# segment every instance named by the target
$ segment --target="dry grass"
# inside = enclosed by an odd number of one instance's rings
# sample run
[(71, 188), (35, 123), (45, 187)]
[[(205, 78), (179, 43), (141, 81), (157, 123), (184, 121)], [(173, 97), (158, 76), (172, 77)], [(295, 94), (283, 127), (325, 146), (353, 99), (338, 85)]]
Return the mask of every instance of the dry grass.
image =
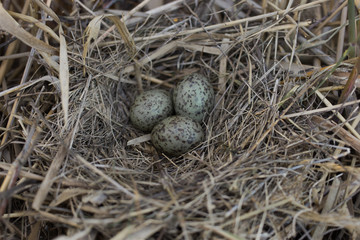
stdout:
[[(357, 59), (345, 59), (335, 65), (348, 46), (346, 17), (339, 15), (347, 4), (334, 1), (297, 1), (291, 5), (280, 1), (230, 1), (226, 0), (204, 1), (159, 1), (143, 8), (150, 1), (144, 1), (136, 7), (135, 1), (113, 3), (110, 10), (105, 2), (53, 0), (50, 8), (41, 1), (19, 1), (3, 2), (0, 13), (10, 10), (15, 13), (1, 15), (0, 27), (10, 33), (1, 35), (4, 43), (16, 36), (19, 40), (3, 45), (0, 70), (1, 138), (0, 187), (1, 237), (7, 239), (157, 239), (333, 239), (357, 239), (360, 233), (360, 172), (359, 163), (360, 143), (357, 89), (359, 85), (357, 75), (349, 76)], [(207, 137), (199, 146), (181, 157), (173, 158), (158, 154), (149, 141), (147, 135), (133, 128), (128, 119), (130, 105), (138, 93), (146, 89), (161, 88), (169, 90), (186, 75), (193, 72), (200, 72), (208, 76), (217, 94), (216, 106), (208, 120), (203, 123)], [(356, 85), (345, 103), (338, 100), (345, 83), (353, 77)], [(24, 31), (15, 32), (4, 27), (6, 22), (22, 26)], [(40, 22), (50, 15), (53, 21)]]

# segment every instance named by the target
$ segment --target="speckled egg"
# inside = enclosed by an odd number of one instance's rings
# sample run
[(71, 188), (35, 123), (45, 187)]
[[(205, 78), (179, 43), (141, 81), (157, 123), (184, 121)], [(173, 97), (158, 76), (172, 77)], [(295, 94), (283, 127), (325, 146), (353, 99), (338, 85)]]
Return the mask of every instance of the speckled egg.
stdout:
[(189, 117), (198, 122), (202, 121), (206, 115), (213, 109), (215, 100), (214, 95), (214, 91), (207, 78), (201, 74), (195, 73), (190, 75), (176, 86), (174, 90), (173, 95), (174, 108), (177, 115), (185, 116)]
[(150, 132), (157, 123), (169, 116), (173, 114), (173, 105), (171, 95), (168, 91), (157, 89), (155, 90), (151, 90), (144, 92), (137, 97), (134, 102), (130, 109), (130, 119), (133, 125), (138, 129), (146, 132)]
[(163, 120), (153, 128), (151, 135), (151, 140), (156, 149), (160, 152), (166, 154), (170, 156), (178, 156), (189, 151), (193, 147), (204, 139), (204, 132), (200, 124), (190, 118), (182, 116), (172, 116)]

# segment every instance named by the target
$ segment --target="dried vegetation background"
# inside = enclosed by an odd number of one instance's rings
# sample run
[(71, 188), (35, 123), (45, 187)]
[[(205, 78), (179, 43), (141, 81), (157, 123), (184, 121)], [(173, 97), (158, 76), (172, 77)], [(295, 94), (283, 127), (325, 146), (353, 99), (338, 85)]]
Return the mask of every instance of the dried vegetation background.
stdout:
[[(360, 65), (356, 57), (356, 32), (352, 24), (356, 19), (357, 11), (352, 1), (325, 0), (313, 1), (208, 0), (143, 1), (37, 0), (4, 0), (0, 6), (1, 43), (0, 48), (1, 116), (0, 209), (1, 213), (0, 232), (2, 239), (283, 239), (359, 239), (360, 229), (360, 172), (359, 159), (360, 147), (357, 73)], [(203, 124), (207, 137), (198, 147), (177, 159), (157, 154), (145, 134), (133, 128), (128, 119), (130, 106), (137, 94), (144, 90), (156, 88), (170, 89), (191, 72), (200, 72), (208, 77), (217, 94), (215, 109)]]

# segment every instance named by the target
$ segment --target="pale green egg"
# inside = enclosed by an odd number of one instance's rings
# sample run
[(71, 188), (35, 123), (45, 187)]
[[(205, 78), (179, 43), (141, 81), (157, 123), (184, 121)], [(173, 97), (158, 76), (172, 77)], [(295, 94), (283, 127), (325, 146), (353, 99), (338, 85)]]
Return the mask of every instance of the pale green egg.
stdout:
[(172, 116), (163, 120), (154, 127), (151, 134), (151, 140), (153, 144), (159, 153), (164, 153), (170, 156), (178, 156), (190, 150), (198, 144), (204, 139), (204, 132), (200, 124), (190, 118), (182, 116)]
[(172, 115), (174, 111), (173, 106), (171, 95), (170, 93), (164, 90), (158, 89), (143, 92), (137, 97), (134, 102), (130, 109), (130, 120), (136, 128), (145, 132), (150, 132), (156, 124), (167, 117)]
[(198, 122), (202, 121), (206, 115), (210, 113), (214, 106), (215, 101), (214, 92), (212, 87), (207, 78), (203, 74), (195, 73), (190, 75), (176, 86), (174, 90), (173, 96), (174, 108), (177, 115), (189, 117)]

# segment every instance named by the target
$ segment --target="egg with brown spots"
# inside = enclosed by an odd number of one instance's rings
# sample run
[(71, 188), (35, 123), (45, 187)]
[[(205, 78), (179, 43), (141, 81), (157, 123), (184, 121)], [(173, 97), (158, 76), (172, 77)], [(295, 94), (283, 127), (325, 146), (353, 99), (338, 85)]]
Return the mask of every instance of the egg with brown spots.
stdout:
[(174, 108), (177, 115), (185, 116), (189, 117), (198, 122), (201, 122), (208, 113), (213, 109), (215, 101), (213, 89), (207, 78), (203, 74), (195, 73), (190, 75), (176, 86), (174, 90), (173, 96)]
[(151, 140), (153, 144), (159, 153), (164, 153), (170, 156), (178, 156), (188, 151), (199, 143), (204, 139), (204, 132), (200, 124), (190, 118), (182, 116), (172, 116), (163, 120), (153, 128), (151, 135)]
[(136, 128), (145, 132), (150, 132), (156, 124), (167, 117), (172, 115), (174, 111), (173, 106), (171, 95), (170, 93), (164, 90), (160, 89), (156, 89), (143, 92), (137, 97), (134, 102), (130, 109), (130, 120)]

